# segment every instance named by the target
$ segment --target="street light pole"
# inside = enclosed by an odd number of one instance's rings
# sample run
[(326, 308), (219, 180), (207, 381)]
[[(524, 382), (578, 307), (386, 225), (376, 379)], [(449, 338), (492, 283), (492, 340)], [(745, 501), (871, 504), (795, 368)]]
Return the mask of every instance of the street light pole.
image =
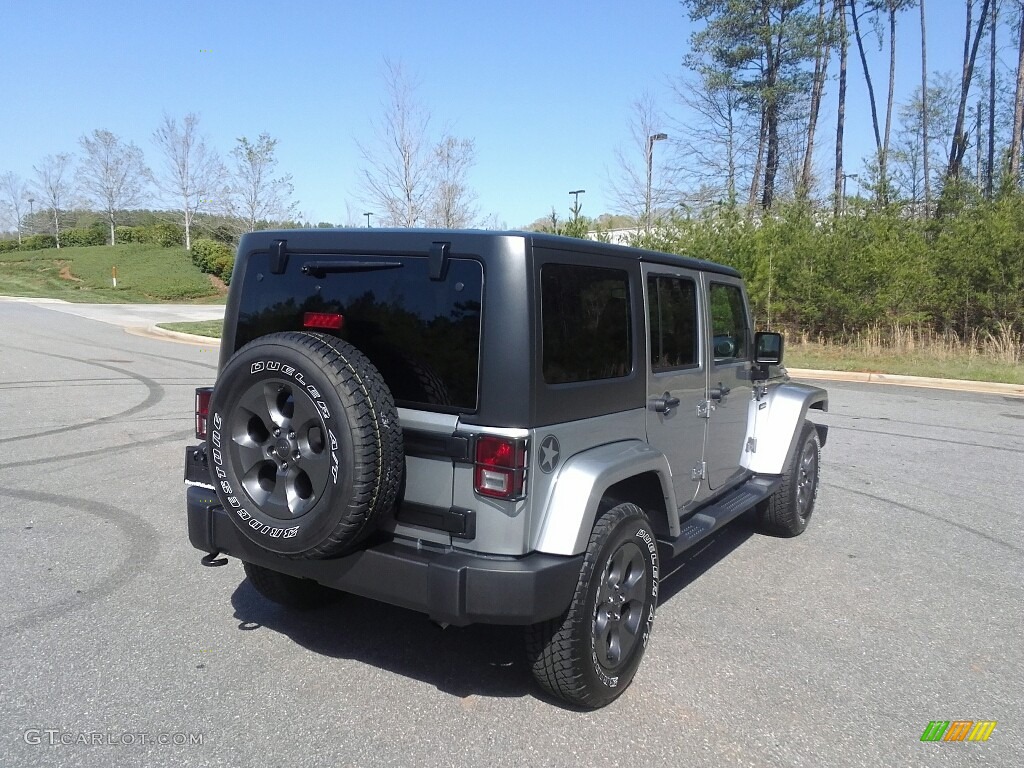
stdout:
[(656, 141), (666, 140), (669, 137), (664, 133), (657, 133), (648, 136), (646, 157), (647, 165), (647, 180), (645, 204), (645, 223), (646, 233), (649, 237), (651, 229), (652, 185), (653, 146)]
[(573, 214), (574, 221), (578, 221), (579, 218), (580, 206), (578, 199), (579, 195), (586, 192), (582, 189), (568, 191), (570, 195), (574, 196), (574, 202), (571, 210)]
[(366, 212), (363, 214), (366, 218), (367, 222), (367, 228), (371, 227), (370, 219), (373, 214), (372, 212)]

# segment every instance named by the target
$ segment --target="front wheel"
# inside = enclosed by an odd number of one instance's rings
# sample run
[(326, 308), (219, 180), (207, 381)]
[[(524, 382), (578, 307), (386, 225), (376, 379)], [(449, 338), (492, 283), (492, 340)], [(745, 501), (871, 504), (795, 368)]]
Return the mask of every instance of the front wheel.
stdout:
[(605, 706), (623, 693), (636, 673), (649, 640), (655, 614), (658, 590), (658, 564), (657, 545), (648, 518), (637, 505), (626, 503), (609, 509), (600, 516), (592, 531), (580, 577), (569, 609), (562, 617), (529, 627), (526, 634), (527, 648), (535, 679), (549, 693), (576, 706), (595, 708)]
[(760, 526), (766, 533), (786, 537), (798, 536), (806, 529), (813, 511), (818, 489), (820, 456), (821, 446), (817, 431), (812, 423), (805, 421), (794, 453), (784, 472), (782, 485), (773, 495), (760, 504), (757, 510)]

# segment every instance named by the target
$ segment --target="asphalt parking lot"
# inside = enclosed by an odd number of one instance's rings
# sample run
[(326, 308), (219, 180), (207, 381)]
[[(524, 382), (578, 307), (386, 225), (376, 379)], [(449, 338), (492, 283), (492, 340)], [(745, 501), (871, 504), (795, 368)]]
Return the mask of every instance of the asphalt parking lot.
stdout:
[[(418, 614), (350, 597), (327, 609), (297, 615), (264, 602), (244, 581), (241, 566), (203, 569), (185, 534), (182, 449), (192, 438), (193, 387), (214, 381), (217, 348), (138, 337), (114, 325), (26, 303), (0, 302), (0, 538), (0, 766), (222, 765), (227, 766), (521, 766), (1024, 766), (1024, 398), (831, 382), (830, 436), (823, 454), (821, 490), (811, 528), (797, 540), (761, 537), (742, 519), (696, 552), (671, 565), (648, 654), (632, 687), (612, 706), (593, 713), (568, 710), (538, 693), (521, 658), (516, 631), (493, 627), (439, 628)], [(998, 720), (985, 743), (921, 743), (921, 733), (932, 720)]]

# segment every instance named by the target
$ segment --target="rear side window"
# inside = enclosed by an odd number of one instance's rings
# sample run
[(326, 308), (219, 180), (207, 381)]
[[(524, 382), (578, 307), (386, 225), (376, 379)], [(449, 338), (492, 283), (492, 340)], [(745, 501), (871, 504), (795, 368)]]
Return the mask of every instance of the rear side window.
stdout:
[(728, 362), (748, 359), (747, 318), (742, 292), (736, 285), (712, 284), (710, 290), (710, 298), (712, 317), (713, 341), (713, 356), (716, 362)]
[[(380, 371), (398, 405), (453, 412), (477, 410), (477, 399), (483, 274), (482, 263), (467, 259), (451, 259), (444, 281), (430, 281), (426, 257), (388, 257), (384, 260), (401, 266), (377, 270), (340, 272), (315, 278), (301, 273), (300, 265), (291, 266), (284, 276), (261, 274), (252, 258), (246, 274), (236, 342), (238, 346), (269, 332), (302, 329), (305, 312), (341, 313), (342, 329), (332, 332), (359, 348)], [(383, 257), (371, 256), (315, 256), (308, 260), (332, 259), (368, 262)]]
[(697, 366), (699, 361), (697, 300), (695, 282), (690, 279), (664, 276), (650, 276), (648, 280), (651, 344), (651, 366), (653, 371), (659, 372)]
[(632, 372), (632, 336), (628, 273), (623, 270), (547, 263), (541, 268), (543, 372), (545, 382), (552, 384), (588, 381), (623, 377)]

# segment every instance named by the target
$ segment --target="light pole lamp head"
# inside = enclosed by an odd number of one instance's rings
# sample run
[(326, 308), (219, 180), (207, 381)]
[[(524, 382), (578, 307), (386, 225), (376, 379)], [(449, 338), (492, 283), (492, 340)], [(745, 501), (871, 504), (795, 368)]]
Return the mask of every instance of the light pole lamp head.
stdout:
[(650, 140), (653, 142), (656, 141), (667, 140), (669, 136), (665, 133), (657, 133), (650, 136)]

